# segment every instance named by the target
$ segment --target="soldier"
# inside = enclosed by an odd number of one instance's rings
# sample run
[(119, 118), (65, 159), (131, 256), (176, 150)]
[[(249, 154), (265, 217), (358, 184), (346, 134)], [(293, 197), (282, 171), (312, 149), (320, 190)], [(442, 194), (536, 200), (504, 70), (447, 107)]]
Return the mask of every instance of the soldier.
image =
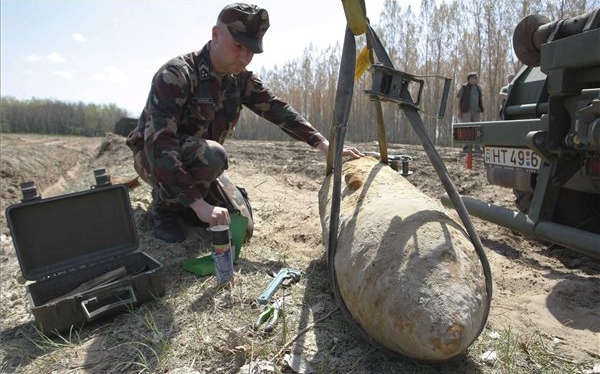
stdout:
[[(228, 167), (227, 154), (223, 146), (225, 139), (231, 136), (238, 121), (242, 105), (276, 125), (293, 138), (305, 142), (326, 154), (330, 143), (312, 125), (287, 103), (272, 93), (255, 73), (246, 69), (255, 53), (263, 53), (263, 37), (269, 26), (269, 17), (267, 11), (255, 5), (236, 3), (224, 7), (218, 16), (216, 24), (212, 29), (212, 37), (201, 50), (178, 56), (163, 65), (153, 77), (146, 105), (139, 119), (137, 128), (128, 135), (127, 144), (134, 152), (134, 168), (142, 179), (153, 187), (152, 215), (155, 236), (167, 242), (180, 242), (186, 239), (180, 219), (191, 216), (209, 226), (230, 224), (229, 211), (210, 193), (216, 180)], [(361, 157), (362, 153), (354, 148), (346, 148), (343, 156)]]

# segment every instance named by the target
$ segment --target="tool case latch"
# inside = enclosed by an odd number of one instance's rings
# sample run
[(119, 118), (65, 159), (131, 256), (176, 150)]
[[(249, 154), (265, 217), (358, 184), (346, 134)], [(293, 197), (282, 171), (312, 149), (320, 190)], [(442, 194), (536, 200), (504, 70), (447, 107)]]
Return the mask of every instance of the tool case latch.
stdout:
[(30, 181), (28, 182), (24, 182), (20, 184), (20, 187), (23, 197), (21, 201), (23, 202), (30, 201), (39, 200), (42, 198), (41, 197), (38, 193), (37, 189), (34, 182)]
[(109, 176), (106, 171), (106, 169), (96, 169), (98, 170), (94, 170), (94, 173), (96, 184), (95, 186), (92, 186), (92, 189), (95, 189), (112, 185)]

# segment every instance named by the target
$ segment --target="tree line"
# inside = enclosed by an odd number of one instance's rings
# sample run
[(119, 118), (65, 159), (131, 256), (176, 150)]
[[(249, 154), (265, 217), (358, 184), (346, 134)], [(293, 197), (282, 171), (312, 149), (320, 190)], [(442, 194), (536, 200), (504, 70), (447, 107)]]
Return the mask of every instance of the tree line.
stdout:
[(15, 133), (30, 133), (59, 135), (96, 136), (104, 136), (109, 132), (113, 131), (115, 123), (121, 118), (127, 116), (127, 111), (119, 108), (114, 104), (105, 105), (85, 104), (81, 102), (77, 103), (66, 103), (61, 101), (40, 99), (18, 100), (12, 97), (2, 97), (0, 103), (0, 132)]
[[(516, 73), (523, 67), (513, 52), (512, 43), (513, 30), (520, 20), (531, 14), (542, 14), (552, 21), (584, 14), (600, 6), (600, 0), (543, 0), (539, 1), (521, 0), (510, 2), (491, 0), (462, 0), (444, 1), (422, 0), (418, 10), (402, 6), (401, 0), (386, 0), (378, 22), (372, 26), (385, 48), (396, 69), (425, 80), (420, 108), (422, 117), (429, 135), (436, 145), (452, 145), (452, 127), (456, 93), (470, 72), (477, 72), (483, 92), (484, 121), (498, 120), (501, 100), (498, 94), (507, 81), (507, 75)], [(309, 46), (302, 57), (268, 71), (262, 70), (259, 74), (267, 85), (282, 98), (286, 99), (320, 131), (328, 135), (332, 124), (337, 80), (344, 30), (340, 30), (340, 43), (323, 50), (317, 50)], [(365, 92), (372, 88), (371, 75), (367, 73), (355, 84), (353, 101), (346, 136), (348, 141), (365, 142), (377, 140), (375, 107)], [(397, 104), (383, 102), (382, 106), (387, 143), (418, 144), (418, 138)], [(236, 133), (236, 137), (286, 139), (285, 135), (249, 111), (244, 111)], [(452, 79), (451, 87), (443, 118), (438, 118), (444, 81), (442, 77)], [(366, 44), (364, 35), (357, 37), (357, 56)], [(369, 0), (365, 0), (366, 10), (369, 18)]]
[[(512, 50), (512, 33), (518, 22), (529, 14), (541, 14), (553, 21), (586, 13), (600, 6), (600, 0), (521, 0), (510, 2), (491, 0), (458, 0), (446, 1), (422, 0), (417, 11), (410, 6), (403, 7), (401, 0), (385, 0), (378, 23), (371, 25), (384, 46), (396, 69), (424, 80), (420, 109), (427, 131), (435, 144), (447, 146), (452, 144), (451, 132), (455, 107), (455, 96), (460, 84), (465, 82), (468, 72), (476, 72), (483, 90), (484, 120), (497, 120), (500, 103), (499, 91), (507, 82), (506, 77), (519, 71), (522, 67)], [(265, 84), (307, 118), (320, 131), (328, 137), (333, 120), (334, 107), (344, 30), (340, 30), (340, 42), (323, 49), (317, 49), (311, 44), (305, 48), (303, 56), (271, 69), (262, 69), (259, 73)], [(0, 131), (101, 136), (113, 130), (115, 123), (127, 113), (114, 105), (73, 104), (37, 99), (21, 101), (8, 97), (1, 100)], [(372, 89), (371, 74), (365, 73), (356, 83), (346, 139), (357, 142), (369, 142), (377, 139), (375, 107), (366, 91)], [(382, 106), (387, 143), (417, 144), (418, 139), (397, 104), (384, 102)], [(243, 110), (234, 138), (258, 140), (282, 140), (289, 139), (283, 132), (248, 110)], [(452, 81), (444, 118), (437, 117), (445, 77)], [(357, 37), (357, 56), (367, 43), (364, 35)], [(368, 0), (366, 2), (367, 17), (371, 17)]]

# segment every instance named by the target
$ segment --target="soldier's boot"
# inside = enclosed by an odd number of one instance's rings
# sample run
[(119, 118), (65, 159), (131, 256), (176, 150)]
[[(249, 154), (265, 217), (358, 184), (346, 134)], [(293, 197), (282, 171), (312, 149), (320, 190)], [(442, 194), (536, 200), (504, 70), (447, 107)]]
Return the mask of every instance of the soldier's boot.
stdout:
[(181, 220), (182, 221), (184, 225), (192, 227), (200, 227), (207, 228), (208, 224), (204, 222), (199, 219), (194, 211), (190, 207), (186, 207), (180, 214)]
[(164, 204), (160, 202), (157, 191), (154, 188), (153, 193), (154, 201), (152, 207), (152, 217), (155, 237), (169, 243), (177, 243), (185, 240), (185, 233), (179, 221), (180, 211)]
[(155, 237), (169, 243), (177, 243), (185, 240), (185, 233), (179, 221), (179, 212), (159, 208), (155, 206), (152, 211), (152, 215)]

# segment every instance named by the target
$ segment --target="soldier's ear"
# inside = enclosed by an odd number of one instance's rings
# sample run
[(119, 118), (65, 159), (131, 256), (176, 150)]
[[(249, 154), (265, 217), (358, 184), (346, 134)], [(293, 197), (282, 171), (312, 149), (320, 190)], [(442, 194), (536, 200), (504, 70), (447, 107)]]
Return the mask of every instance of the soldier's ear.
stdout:
[(218, 39), (220, 30), (218, 26), (214, 25), (212, 29), (212, 40), (215, 41)]

